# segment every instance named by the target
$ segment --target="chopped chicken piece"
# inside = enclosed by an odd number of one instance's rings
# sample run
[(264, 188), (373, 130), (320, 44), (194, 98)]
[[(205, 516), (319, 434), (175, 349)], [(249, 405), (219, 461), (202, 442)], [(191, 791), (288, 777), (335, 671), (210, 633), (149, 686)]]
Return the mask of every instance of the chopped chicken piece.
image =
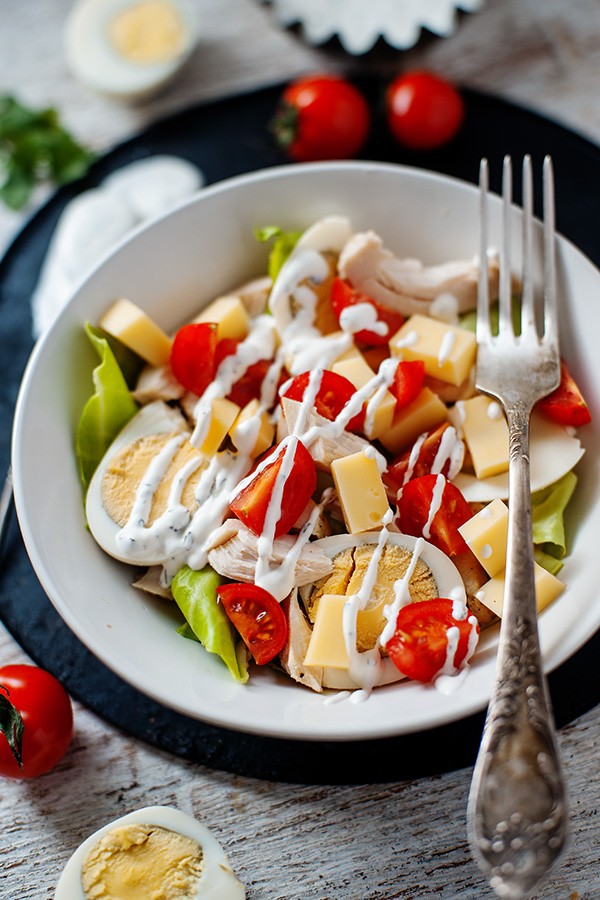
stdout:
[[(242, 523), (235, 520), (228, 520), (212, 535), (211, 548), (208, 554), (208, 562), (219, 574), (237, 581), (254, 583), (256, 565), (258, 558), (258, 537)], [(301, 586), (317, 580), (328, 574), (332, 568), (332, 563), (325, 553), (309, 543), (302, 548), (295, 570), (295, 586)], [(272, 562), (281, 564), (294, 545), (296, 538), (290, 535), (284, 535), (273, 542)]]
[(132, 586), (140, 590), (171, 600), (173, 599), (170, 588), (163, 584), (162, 577), (163, 567), (159, 565), (154, 566), (150, 566), (142, 576), (132, 583)]
[(161, 400), (167, 402), (180, 399), (185, 394), (185, 389), (177, 380), (173, 374), (170, 365), (166, 364), (158, 367), (149, 365), (143, 368), (138, 378), (135, 389), (132, 393), (135, 400), (142, 405), (146, 405), (157, 400)]
[[(427, 314), (432, 303), (442, 295), (450, 295), (456, 301), (456, 311), (460, 313), (474, 309), (476, 305), (479, 268), (475, 260), (459, 260), (426, 267), (421, 261), (413, 259), (399, 259), (383, 246), (381, 238), (372, 231), (353, 234), (341, 252), (338, 267), (341, 277), (347, 280), (358, 290), (408, 316), (417, 313)], [(495, 298), (498, 294), (498, 263), (490, 258), (489, 267), (490, 297)]]
[(251, 317), (255, 317), (265, 312), (267, 305), (268, 299), (272, 286), (272, 279), (268, 276), (263, 276), (245, 283), (232, 292), (233, 295), (239, 296)]

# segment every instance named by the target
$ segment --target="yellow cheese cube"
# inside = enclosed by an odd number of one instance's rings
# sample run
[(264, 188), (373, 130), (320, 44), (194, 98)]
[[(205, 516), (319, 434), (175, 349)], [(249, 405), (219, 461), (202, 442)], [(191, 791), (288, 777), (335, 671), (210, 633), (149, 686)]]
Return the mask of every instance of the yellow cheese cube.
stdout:
[(358, 452), (332, 461), (331, 470), (347, 529), (352, 535), (381, 527), (383, 516), (390, 510), (386, 493), (376, 461), (370, 450)]
[(398, 453), (416, 440), (419, 435), (446, 420), (448, 415), (446, 406), (434, 392), (425, 386), (413, 402), (398, 412), (389, 430), (379, 436), (379, 440), (387, 450), (393, 454)]
[(392, 355), (408, 360), (422, 359), (425, 364), (426, 373), (430, 376), (454, 385), (460, 385), (466, 380), (475, 361), (476, 353), (476, 338), (472, 332), (416, 313), (407, 320), (389, 342)]
[(505, 568), (508, 525), (508, 509), (505, 503), (500, 499), (495, 499), (461, 526), (458, 530), (478, 560), (490, 576), (495, 576)]
[[(358, 358), (363, 358), (361, 353), (354, 343), (353, 343), (349, 349), (336, 358), (335, 362), (341, 362)], [(336, 331), (333, 336), (339, 336)], [(339, 333), (341, 337), (342, 332)]]
[(315, 621), (304, 662), (305, 666), (321, 666), (339, 669), (348, 669), (350, 664), (349, 656), (346, 648), (343, 631), (343, 613), (344, 605), (348, 598), (344, 595), (325, 594), (320, 597)]
[(172, 343), (172, 339), (135, 304), (127, 299), (123, 298), (115, 302), (104, 315), (100, 321), (100, 327), (109, 334), (115, 337), (145, 360), (155, 366), (161, 366), (169, 361)]
[(198, 323), (215, 322), (218, 326), (218, 339), (227, 338), (242, 340), (247, 336), (249, 329), (249, 316), (245, 306), (238, 296), (222, 296), (213, 301), (194, 318), (193, 322)]
[[(386, 391), (381, 402), (377, 404), (372, 413), (367, 409), (364, 432), (367, 437), (372, 440), (389, 430), (394, 417), (396, 402), (394, 397), (390, 392)], [(368, 364), (363, 356), (358, 351), (355, 356), (336, 361), (332, 366), (332, 371), (346, 378), (358, 389), (362, 387), (375, 377), (375, 373)]]
[(464, 439), (469, 451), (477, 478), (485, 478), (507, 471), (509, 464), (509, 449), (508, 428), (504, 415), (498, 402), (484, 395), (478, 395), (474, 397), (456, 404), (456, 412), (459, 417)]
[[(228, 432), (237, 450), (245, 443), (244, 438), (248, 428), (252, 428), (252, 433), (256, 433), (256, 438), (252, 449), (249, 454), (252, 458), (256, 458), (268, 449), (274, 441), (275, 427), (266, 410), (259, 413), (260, 405), (258, 399), (253, 399), (244, 407)], [(240, 426), (246, 426), (240, 430)], [(254, 423), (249, 422), (254, 419)]]
[[(565, 584), (538, 564), (534, 562), (534, 573), (537, 609), (539, 613), (564, 590)], [(476, 598), (498, 616), (502, 615), (505, 580), (504, 571), (484, 584), (475, 594)]]
[(210, 423), (206, 437), (202, 445), (198, 448), (202, 454), (209, 457), (213, 456), (217, 451), (240, 412), (240, 407), (236, 404), (224, 398), (219, 398), (212, 401), (211, 406), (211, 416)]

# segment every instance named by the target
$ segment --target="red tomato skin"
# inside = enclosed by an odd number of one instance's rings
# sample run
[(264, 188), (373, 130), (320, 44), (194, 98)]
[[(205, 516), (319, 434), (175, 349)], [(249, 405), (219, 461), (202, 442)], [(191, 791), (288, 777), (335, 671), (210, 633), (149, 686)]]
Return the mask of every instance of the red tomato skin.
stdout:
[(215, 352), (217, 344), (217, 333), (218, 327), (216, 323), (189, 323), (178, 330), (175, 336), (171, 350), (170, 363), (172, 372), (179, 383), (187, 390), (198, 395), (202, 395), (213, 379), (215, 368)]
[(396, 399), (396, 411), (400, 410), (406, 407), (416, 399), (423, 387), (425, 379), (425, 364), (423, 360), (401, 360), (398, 364), (392, 385), (389, 387), (390, 391)]
[(450, 557), (468, 551), (468, 546), (457, 529), (473, 516), (471, 508), (457, 487), (440, 475), (428, 474), (408, 481), (399, 493), (397, 523), (401, 532), (418, 537), (423, 536), (423, 531), (428, 521), (432, 499), (438, 478), (444, 478), (445, 484), (440, 505), (431, 522), (429, 536), (425, 539), (436, 546)]
[(391, 82), (386, 93), (386, 105), (388, 126), (394, 137), (402, 144), (414, 150), (430, 150), (438, 148), (452, 139), (460, 129), (464, 118), (464, 103), (460, 94), (453, 85), (438, 75), (425, 71), (412, 71), (399, 76)]
[[(354, 385), (346, 377), (325, 369), (315, 400), (314, 408), (318, 414), (330, 421), (334, 420), (340, 413), (346, 404), (356, 392)], [(282, 396), (297, 401), (301, 401), (308, 386), (311, 373), (307, 372), (294, 377)], [(346, 430), (353, 431), (360, 431), (364, 425), (365, 413), (364, 407), (360, 412), (349, 421)]]
[(386, 644), (386, 650), (394, 665), (408, 678), (427, 683), (432, 681), (445, 665), (448, 646), (447, 630), (451, 627), (457, 627), (459, 631), (459, 638), (453, 661), (454, 669), (459, 670), (467, 656), (471, 631), (474, 626), (479, 635), (479, 626), (469, 622), (470, 614), (464, 619), (455, 619), (453, 615), (453, 602), (445, 597), (411, 603), (401, 609), (398, 615), (395, 634)]
[(357, 290), (348, 282), (338, 277), (332, 282), (331, 304), (339, 324), (341, 313), (349, 306), (361, 303), (368, 303), (376, 309), (379, 320), (384, 322), (388, 327), (388, 332), (384, 335), (365, 329), (356, 332), (354, 336), (357, 342), (368, 346), (386, 346), (405, 321), (404, 316), (392, 308), (380, 303), (364, 293)]
[(50, 771), (63, 757), (71, 743), (73, 732), (73, 714), (69, 696), (56, 678), (44, 670), (32, 665), (15, 664), (0, 667), (0, 690), (18, 710), (23, 722), (22, 749), (23, 769), (18, 766), (4, 733), (0, 733), (0, 775), (16, 779), (31, 779)]
[[(445, 422), (428, 433), (420, 448), (417, 459), (412, 469), (411, 480), (431, 473), (431, 468), (441, 443), (444, 432), (450, 427), (449, 423)], [(412, 448), (410, 448), (394, 459), (388, 466), (382, 476), (384, 483), (392, 489), (398, 490), (403, 487), (408, 469)], [(440, 474), (447, 476), (450, 465), (449, 458), (444, 464)]]
[(591, 414), (578, 386), (570, 373), (565, 361), (561, 359), (561, 380), (558, 388), (549, 395), (538, 402), (537, 407), (543, 414), (556, 423), (565, 426), (578, 427), (591, 422)]
[[(316, 487), (316, 470), (314, 462), (309, 452), (301, 441), (297, 440), (293, 465), (284, 485), (281, 515), (275, 529), (275, 538), (289, 532), (305, 508)], [(268, 463), (250, 483), (237, 494), (230, 504), (230, 510), (235, 515), (256, 534), (261, 536), (264, 526), (265, 518), (277, 475), (283, 462), (284, 451), (279, 448), (269, 451), (267, 455), (273, 457), (273, 462)]]
[[(323, 74), (299, 79), (288, 86), (282, 94), (281, 107), (274, 120), (273, 129), (278, 140), (294, 161), (309, 161), (350, 158), (356, 155), (365, 142), (370, 126), (370, 116), (368, 104), (360, 91), (346, 80), (337, 76)], [(293, 119), (290, 132), (290, 112)]]
[(217, 587), (217, 594), (230, 620), (241, 636), (257, 664), (263, 665), (273, 660), (282, 650), (288, 640), (288, 621), (279, 603), (269, 592), (256, 585), (244, 583), (231, 583)]

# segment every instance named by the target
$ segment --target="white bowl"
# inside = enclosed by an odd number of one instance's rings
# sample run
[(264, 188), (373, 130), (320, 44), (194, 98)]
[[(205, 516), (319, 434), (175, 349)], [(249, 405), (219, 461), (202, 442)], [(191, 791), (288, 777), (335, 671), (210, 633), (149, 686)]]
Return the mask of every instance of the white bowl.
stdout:
[[(207, 188), (165, 217), (138, 231), (105, 259), (73, 297), (31, 355), (18, 400), (13, 441), (14, 486), (17, 509), (26, 546), (39, 579), (60, 615), (84, 644), (123, 679), (165, 705), (191, 717), (238, 730), (298, 739), (363, 739), (411, 732), (456, 720), (483, 708), (489, 696), (494, 666), (494, 634), (488, 634), (462, 687), (449, 695), (410, 681), (375, 690), (367, 702), (325, 705), (322, 697), (267, 669), (254, 671), (246, 687), (234, 683), (220, 661), (176, 633), (177, 615), (171, 606), (131, 588), (132, 570), (106, 557), (85, 528), (82, 499), (73, 450), (73, 436), (80, 410), (91, 389), (89, 374), (96, 362), (81, 329), (86, 321), (96, 322), (113, 299), (127, 295), (167, 329), (174, 329), (216, 294), (265, 271), (267, 249), (253, 238), (254, 226), (272, 224), (297, 229), (328, 213), (346, 213), (356, 228), (375, 228), (394, 251), (430, 262), (474, 255), (477, 247), (477, 191), (473, 186), (423, 171), (391, 165), (353, 162), (280, 167), (237, 178)], [(600, 519), (598, 479), (600, 440), (595, 423), (581, 432), (587, 452), (580, 466), (581, 481), (570, 519), (573, 544), (563, 572), (568, 590), (541, 616), (541, 635), (546, 668), (553, 669), (578, 649), (600, 625), (595, 565)], [(596, 337), (600, 330), (600, 272), (566, 240), (558, 240), (559, 280), (563, 305), (563, 348), (598, 420), (600, 413), (595, 387), (600, 381), (600, 362)], [(492, 236), (497, 242), (500, 202), (493, 203)]]

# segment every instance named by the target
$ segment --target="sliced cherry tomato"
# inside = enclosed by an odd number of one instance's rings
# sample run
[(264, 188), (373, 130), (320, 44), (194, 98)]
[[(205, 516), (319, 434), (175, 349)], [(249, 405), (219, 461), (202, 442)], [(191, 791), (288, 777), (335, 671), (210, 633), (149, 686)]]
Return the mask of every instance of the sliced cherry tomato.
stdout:
[[(382, 479), (387, 486), (396, 490), (402, 487), (406, 481), (426, 475), (431, 474), (433, 465), (439, 450), (445, 432), (452, 427), (447, 421), (436, 428), (421, 436), (417, 454), (414, 450), (414, 446), (397, 457), (391, 462), (383, 474)], [(452, 461), (449, 455), (441, 465), (440, 474), (448, 477)], [(459, 439), (457, 436), (456, 441), (460, 449)], [(410, 467), (410, 477), (406, 477)]]
[(240, 342), (239, 340), (231, 338), (223, 338), (217, 341), (215, 350), (214, 363), (215, 372), (225, 358), (235, 353)]
[(0, 667), (0, 775), (20, 779), (34, 778), (50, 770), (62, 759), (70, 744), (73, 732), (73, 719), (71, 703), (68, 695), (56, 678), (46, 671), (35, 666), (17, 664)]
[[(472, 510), (458, 488), (441, 475), (430, 474), (408, 481), (398, 496), (398, 514), (397, 523), (403, 533), (418, 537), (422, 536), (449, 556), (455, 555), (468, 550), (468, 546), (458, 531), (459, 527), (472, 517)], [(441, 484), (437, 479), (443, 480), (443, 490), (439, 493)], [(428, 521), (433, 513), (432, 522)]]
[(185, 389), (201, 396), (213, 379), (215, 368), (215, 352), (217, 344), (217, 333), (218, 327), (216, 323), (190, 323), (179, 329), (175, 336), (171, 350), (170, 363), (174, 376)]
[(344, 79), (336, 76), (323, 74), (302, 78), (290, 84), (284, 91), (271, 128), (279, 145), (296, 161), (308, 161), (354, 157), (366, 140), (370, 125), (370, 116), (368, 104), (358, 89)]
[(460, 128), (464, 118), (464, 103), (460, 94), (448, 81), (432, 73), (424, 71), (413, 71), (401, 75), (391, 82), (386, 93), (387, 120), (391, 132), (398, 141), (409, 148), (417, 150), (430, 150), (441, 146), (452, 139)]
[(227, 398), (242, 408), (248, 404), (251, 400), (260, 398), (263, 382), (269, 369), (271, 364), (271, 360), (260, 360), (249, 366), (245, 373), (241, 377), (233, 386)]
[(404, 408), (414, 401), (422, 390), (425, 379), (425, 364), (423, 360), (401, 360), (398, 364), (393, 381), (389, 389), (396, 399), (396, 411)]
[[(354, 385), (346, 377), (328, 370), (324, 370), (320, 386), (315, 399), (314, 407), (317, 413), (332, 422), (341, 412), (347, 403), (356, 392)], [(307, 372), (294, 377), (282, 396), (293, 400), (301, 401), (308, 386), (311, 373)], [(346, 427), (350, 431), (360, 431), (364, 425), (365, 413), (364, 408), (351, 419)]]
[(401, 608), (398, 614), (395, 633), (385, 646), (390, 658), (399, 671), (409, 678), (423, 682), (430, 682), (441, 672), (447, 661), (449, 639), (447, 631), (451, 628), (458, 628), (458, 643), (452, 660), (453, 670), (458, 671), (467, 659), (471, 634), (474, 627), (479, 635), (479, 626), (467, 616), (463, 619), (455, 619), (453, 615), (453, 600), (442, 598), (428, 600), (411, 603)]
[(558, 388), (549, 395), (538, 402), (537, 408), (553, 421), (564, 426), (577, 427), (591, 422), (591, 414), (578, 386), (571, 375), (565, 362), (561, 359), (561, 380)]
[(382, 346), (387, 345), (392, 336), (397, 332), (404, 322), (404, 316), (393, 309), (378, 302), (364, 293), (357, 290), (348, 282), (340, 278), (335, 278), (332, 284), (331, 304), (339, 324), (343, 311), (349, 307), (359, 304), (367, 304), (373, 307), (377, 314), (377, 319), (387, 327), (386, 332), (381, 334), (368, 329), (362, 329), (356, 332), (354, 336), (357, 342), (371, 346)]
[(219, 586), (216, 592), (230, 620), (241, 636), (257, 664), (263, 665), (269, 662), (279, 654), (285, 645), (288, 637), (288, 622), (280, 605), (270, 593), (257, 585), (242, 583), (233, 583)]
[[(240, 491), (230, 504), (231, 511), (257, 535), (262, 535), (265, 519), (277, 477), (282, 466), (285, 449), (280, 446), (269, 452), (266, 458), (274, 460), (261, 469), (259, 463), (257, 467), (257, 473), (247, 486)], [(275, 529), (275, 538), (288, 532), (301, 515), (316, 487), (316, 471), (314, 462), (309, 452), (301, 441), (294, 439), (295, 444), (293, 464), (284, 485), (280, 516)]]

